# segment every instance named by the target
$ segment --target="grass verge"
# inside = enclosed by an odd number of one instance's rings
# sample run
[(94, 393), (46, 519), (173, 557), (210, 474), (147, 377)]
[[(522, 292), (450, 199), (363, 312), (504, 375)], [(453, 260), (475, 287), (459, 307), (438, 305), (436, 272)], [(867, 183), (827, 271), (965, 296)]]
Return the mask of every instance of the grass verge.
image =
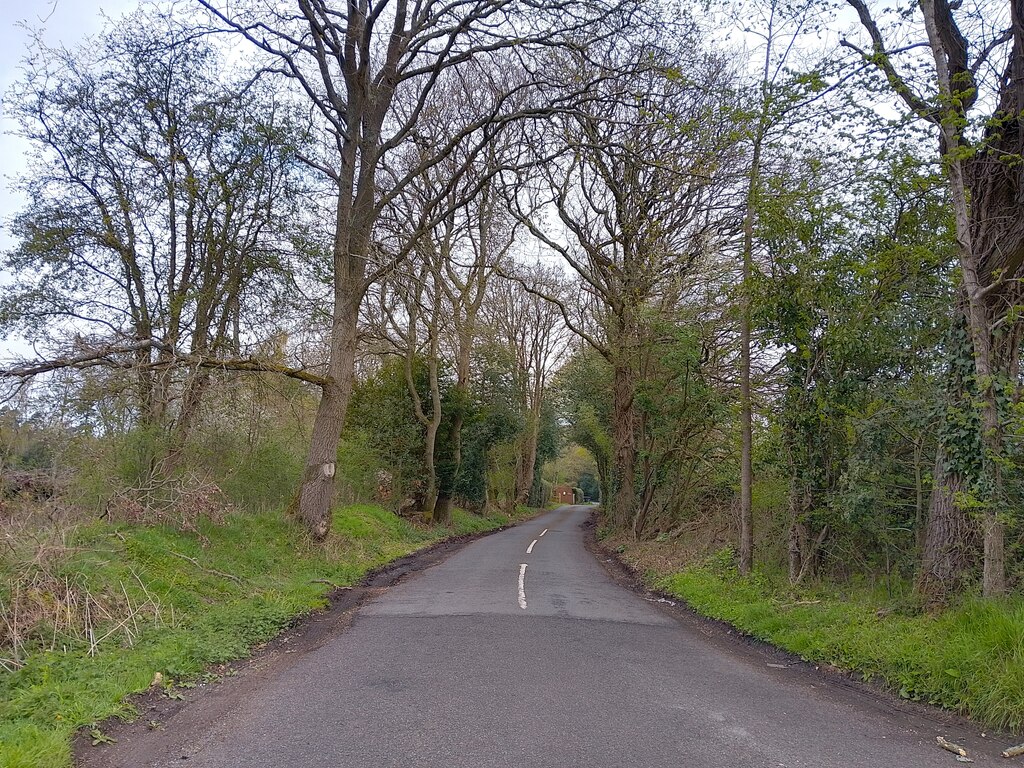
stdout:
[(296, 617), (322, 607), (333, 585), (352, 585), (369, 570), (446, 537), (494, 529), (511, 521), (506, 515), (476, 516), (456, 510), (451, 528), (419, 527), (379, 507), (356, 505), (337, 511), (329, 540), (323, 545), (309, 545), (298, 526), (277, 513), (233, 515), (220, 525), (204, 524), (197, 535), (166, 527), (96, 524), (75, 531), (67, 555), (55, 568), (60, 581), (88, 596), (85, 608), (117, 617), (98, 622), (92, 636), (44, 636), (42, 627), (35, 641), (40, 649), (23, 654), (20, 668), (0, 672), (0, 765), (4, 768), (60, 768), (71, 764), (70, 740), (78, 729), (112, 716), (131, 718), (137, 715), (125, 697), (147, 689), (159, 672), (173, 697), (172, 683), (196, 680), (208, 666), (240, 658), (290, 625)]
[(889, 599), (884, 591), (872, 587), (815, 585), (795, 592), (782, 575), (761, 571), (742, 579), (732, 566), (731, 553), (726, 552), (697, 565), (669, 570), (646, 546), (620, 543), (617, 550), (641, 574), (650, 587), (681, 599), (700, 614), (724, 621), (752, 636), (796, 654), (807, 661), (828, 665), (880, 682), (900, 697), (936, 705), (969, 717), (986, 726), (1020, 733), (1024, 727), (1024, 598), (1017, 596), (999, 600), (968, 598), (938, 613), (922, 612), (907, 600)]

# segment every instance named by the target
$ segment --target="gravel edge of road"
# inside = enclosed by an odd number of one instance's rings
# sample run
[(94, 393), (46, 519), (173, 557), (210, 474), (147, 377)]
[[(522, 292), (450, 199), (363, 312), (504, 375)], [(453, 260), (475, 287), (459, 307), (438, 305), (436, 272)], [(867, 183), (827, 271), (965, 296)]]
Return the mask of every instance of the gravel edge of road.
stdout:
[[(296, 616), (291, 625), (269, 641), (254, 648), (249, 655), (226, 663), (209, 667), (207, 671), (216, 675), (215, 679), (186, 690), (183, 699), (169, 699), (158, 687), (133, 695), (126, 700), (140, 713), (135, 720), (125, 721), (115, 716), (100, 722), (97, 727), (116, 742), (93, 746), (88, 726), (81, 728), (72, 742), (72, 759), (74, 768), (107, 768), (115, 754), (131, 747), (138, 740), (158, 742), (152, 746), (159, 748), (160, 735), (168, 736), (163, 741), (172, 742), (173, 718), (187, 714), (198, 705), (211, 703), (209, 694), (220, 693), (224, 701), (213, 711), (226, 711), (232, 702), (244, 697), (266, 677), (278, 673), (306, 654), (320, 647), (349, 626), (357, 611), (364, 603), (403, 581), (408, 577), (443, 562), (450, 556), (476, 540), (513, 528), (551, 510), (539, 509), (532, 515), (492, 529), (448, 537), (369, 570), (353, 587), (337, 587), (326, 594), (327, 605), (322, 609)], [(159, 722), (158, 728), (150, 728), (149, 722)]]
[(689, 629), (697, 631), (719, 648), (765, 665), (770, 672), (780, 675), (797, 674), (809, 678), (842, 694), (852, 696), (877, 711), (912, 718), (920, 728), (930, 727), (936, 735), (962, 741), (972, 750), (989, 757), (1001, 759), (1001, 750), (1020, 741), (1019, 736), (991, 729), (962, 716), (932, 705), (901, 699), (877, 680), (866, 681), (858, 677), (856, 673), (830, 665), (810, 662), (793, 653), (747, 633), (726, 621), (703, 615), (679, 597), (648, 587), (642, 574), (620, 558), (618, 553), (601, 542), (597, 535), (599, 511), (596, 507), (583, 524), (585, 546), (617, 584), (637, 594)]

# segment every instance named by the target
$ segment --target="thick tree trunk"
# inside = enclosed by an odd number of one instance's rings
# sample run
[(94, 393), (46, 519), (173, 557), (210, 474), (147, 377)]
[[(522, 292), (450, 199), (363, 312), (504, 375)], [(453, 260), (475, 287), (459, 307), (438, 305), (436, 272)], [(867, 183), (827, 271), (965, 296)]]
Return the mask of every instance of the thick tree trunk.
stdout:
[(959, 589), (972, 560), (973, 543), (976, 538), (976, 526), (967, 513), (957, 504), (956, 496), (964, 490), (963, 480), (948, 468), (944, 449), (940, 446), (937, 452), (934, 474), (934, 481), (929, 503), (928, 519), (922, 552), (921, 569), (918, 577), (917, 592), (930, 601), (938, 602)]
[(635, 506), (635, 481), (636, 447), (634, 399), (635, 391), (634, 372), (622, 361), (616, 361), (613, 374), (613, 459), (610, 507), (611, 520), (618, 529), (624, 529), (631, 524)]
[(337, 453), (352, 391), (356, 348), (359, 299), (356, 294), (344, 300), (337, 299), (329, 366), (329, 382), (323, 387), (313, 424), (310, 445), (300, 491), (298, 510), (300, 518), (314, 539), (323, 540), (330, 530), (334, 495)]
[(983, 567), (983, 594), (987, 597), (999, 596), (1005, 594), (1006, 590), (1005, 533), (1005, 527), (1000, 517), (999, 508), (986, 511), (983, 522), (984, 552)]
[(442, 525), (450, 525), (452, 520), (452, 497), (446, 492), (442, 491), (438, 493), (434, 506), (433, 513), (433, 522)]
[[(940, 126), (941, 138), (940, 146), (953, 205), (958, 255), (967, 302), (966, 319), (973, 347), (976, 384), (981, 401), (982, 437), (981, 487), (985, 489), (983, 593), (986, 597), (1005, 593), (1004, 531), (1000, 519), (1001, 512), (998, 461), (1002, 454), (1002, 440), (994, 377), (992, 332), (995, 317), (991, 316), (986, 301), (987, 289), (998, 276), (983, 272), (984, 257), (983, 248), (976, 248), (974, 222), (982, 221), (992, 213), (976, 202), (972, 211), (965, 170), (962, 129), (963, 117), (953, 97), (962, 101), (965, 82), (954, 82), (954, 78), (964, 75), (963, 64), (959, 59), (961, 51), (947, 50), (950, 19), (947, 7), (938, 15), (934, 0), (921, 0), (920, 4), (935, 63), (940, 95), (950, 102)], [(1015, 30), (1019, 33), (1018, 8), (1011, 7)], [(1020, 41), (1015, 39), (1014, 54), (1018, 54), (1017, 45)]]

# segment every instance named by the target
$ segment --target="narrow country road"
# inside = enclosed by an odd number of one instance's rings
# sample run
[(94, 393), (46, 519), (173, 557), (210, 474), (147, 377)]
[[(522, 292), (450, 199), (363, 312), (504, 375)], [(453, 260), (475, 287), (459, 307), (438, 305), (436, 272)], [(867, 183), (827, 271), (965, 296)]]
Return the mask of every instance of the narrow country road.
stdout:
[(937, 734), (965, 742), (979, 766), (999, 762), (977, 751), (978, 732), (899, 710), (880, 697), (828, 683), (803, 669), (770, 667), (761, 653), (702, 630), (699, 622), (681, 620), (615, 582), (583, 544), (586, 507), (565, 507), (471, 544), (444, 561), (389, 590), (359, 610), (350, 627), (265, 682), (211, 723), (191, 726), (180, 749), (142, 757), (135, 751), (130, 764), (203, 768), (494, 768), (539, 767), (750, 768), (841, 767), (910, 768), (957, 765), (955, 757), (935, 747)]

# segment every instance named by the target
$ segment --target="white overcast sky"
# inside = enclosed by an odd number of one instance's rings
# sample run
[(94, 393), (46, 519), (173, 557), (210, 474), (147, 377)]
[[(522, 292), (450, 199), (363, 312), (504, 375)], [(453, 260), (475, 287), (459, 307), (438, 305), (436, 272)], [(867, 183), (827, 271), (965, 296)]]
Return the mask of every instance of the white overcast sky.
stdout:
[[(116, 18), (139, 4), (137, 0), (0, 0), (0, 95), (6, 95), (13, 83), (18, 79), (29, 36), (24, 26), (42, 30), (47, 43), (51, 45), (63, 44), (72, 47), (101, 29), (104, 14)], [(23, 172), (25, 143), (10, 133), (16, 127), (8, 118), (0, 101), (0, 253), (13, 245), (6, 223), (22, 206), (23, 199), (11, 189), (10, 178)], [(0, 357), (29, 354), (30, 349), (18, 339), (0, 340)], [(8, 277), (0, 272), (0, 292)]]
[[(47, 43), (73, 46), (89, 35), (99, 31), (105, 14), (115, 18), (137, 5), (138, 0), (29, 0), (22, 2), (15, 0), (0, 0), (0, 93), (5, 94), (19, 75), (20, 62), (24, 55), (29, 36), (22, 25), (42, 29)], [(5, 224), (7, 219), (20, 208), (21, 200), (11, 189), (9, 179), (22, 171), (25, 146), (17, 137), (10, 135), (13, 126), (0, 105), (0, 226), (0, 251), (10, 247), (11, 243)]]

